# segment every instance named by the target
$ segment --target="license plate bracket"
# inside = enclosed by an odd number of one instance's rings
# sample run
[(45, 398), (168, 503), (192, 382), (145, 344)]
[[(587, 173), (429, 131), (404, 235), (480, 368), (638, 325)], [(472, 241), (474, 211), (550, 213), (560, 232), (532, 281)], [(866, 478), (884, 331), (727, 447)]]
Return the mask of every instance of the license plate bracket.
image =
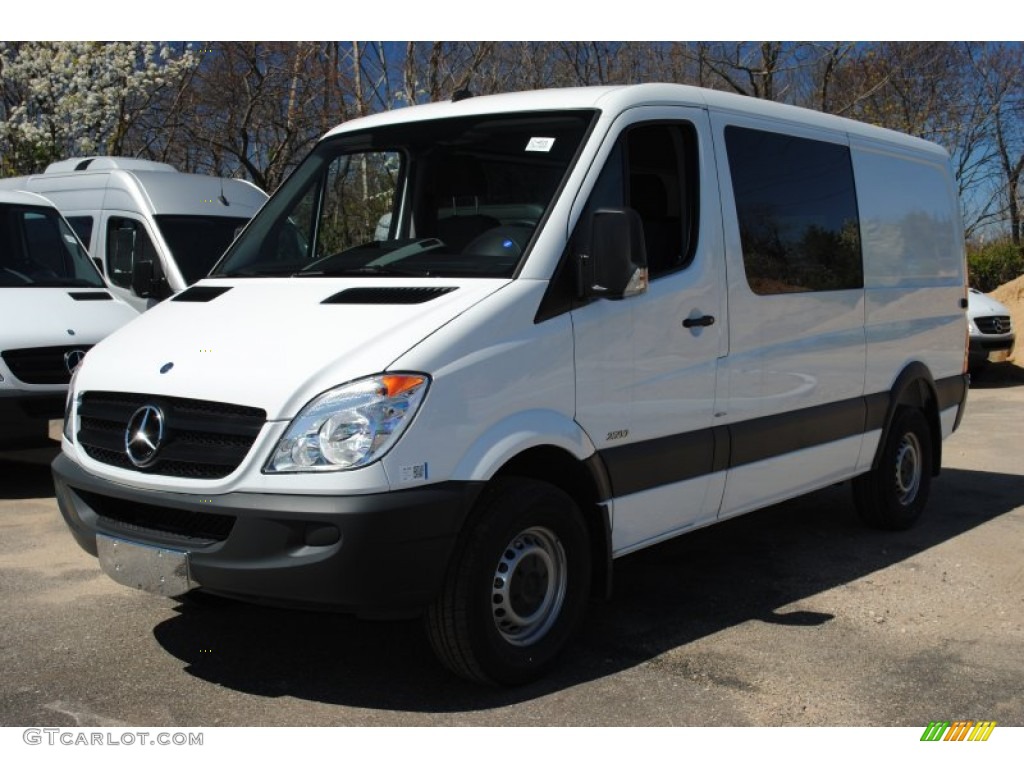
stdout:
[(168, 597), (181, 595), (198, 586), (193, 580), (190, 573), (188, 552), (141, 544), (97, 533), (97, 549), (99, 562), (102, 569), (113, 580), (123, 585)]

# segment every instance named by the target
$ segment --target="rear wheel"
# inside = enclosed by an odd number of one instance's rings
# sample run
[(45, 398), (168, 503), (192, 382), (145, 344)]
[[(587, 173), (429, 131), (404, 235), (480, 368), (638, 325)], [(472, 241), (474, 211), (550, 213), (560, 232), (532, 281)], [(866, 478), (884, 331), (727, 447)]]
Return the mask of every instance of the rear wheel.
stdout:
[(577, 505), (568, 495), (550, 484), (530, 479), (506, 478), (496, 480), (481, 498), (453, 557), (441, 595), (427, 613), (426, 622), (431, 643), (439, 659), (456, 674), (475, 681), (504, 684), (520, 684), (541, 676), (570, 638), (583, 615), (589, 590), (590, 564), (588, 533)]
[(886, 440), (878, 467), (853, 481), (853, 493), (855, 505), (860, 516), (869, 526), (891, 530), (904, 530), (910, 528), (920, 516), (928, 498), (932, 473), (931, 432), (921, 410), (905, 408), (897, 411)]

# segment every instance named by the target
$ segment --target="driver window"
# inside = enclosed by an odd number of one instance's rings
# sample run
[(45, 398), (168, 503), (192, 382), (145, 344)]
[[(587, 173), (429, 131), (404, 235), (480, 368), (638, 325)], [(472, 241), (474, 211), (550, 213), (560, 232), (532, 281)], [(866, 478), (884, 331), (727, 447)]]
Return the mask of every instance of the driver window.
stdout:
[(692, 127), (687, 124), (654, 123), (634, 126), (624, 133), (609, 156), (579, 222), (589, 221), (588, 213), (603, 207), (613, 208), (630, 207), (638, 213), (642, 221), (649, 274), (651, 279), (685, 268), (692, 258), (696, 242), (696, 139)]
[(131, 289), (133, 263), (137, 260), (159, 262), (156, 250), (142, 223), (132, 219), (120, 217), (110, 217), (107, 224), (106, 263), (108, 277), (115, 286)]

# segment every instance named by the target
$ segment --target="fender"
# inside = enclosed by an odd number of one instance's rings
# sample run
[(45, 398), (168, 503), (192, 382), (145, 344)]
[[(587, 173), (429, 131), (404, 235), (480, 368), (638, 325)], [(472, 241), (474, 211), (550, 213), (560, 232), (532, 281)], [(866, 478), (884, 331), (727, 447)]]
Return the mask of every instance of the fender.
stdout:
[(513, 414), (492, 425), (471, 444), (459, 460), (450, 478), (456, 480), (487, 481), (504, 465), (517, 455), (535, 447), (550, 446), (562, 449), (583, 463), (596, 454), (595, 447), (587, 435), (571, 417), (552, 410), (534, 409)]
[[(882, 432), (872, 464), (873, 471), (878, 468), (882, 453), (889, 437), (889, 431), (897, 409), (902, 406), (918, 407), (924, 414), (932, 431), (932, 466), (934, 475), (938, 475), (941, 467), (941, 434), (938, 422), (938, 402), (937, 387), (929, 369), (918, 360), (908, 364), (896, 378), (888, 394), (882, 393), (867, 398), (868, 405), (867, 430), (881, 425)], [(884, 420), (878, 421), (882, 398), (886, 398)]]

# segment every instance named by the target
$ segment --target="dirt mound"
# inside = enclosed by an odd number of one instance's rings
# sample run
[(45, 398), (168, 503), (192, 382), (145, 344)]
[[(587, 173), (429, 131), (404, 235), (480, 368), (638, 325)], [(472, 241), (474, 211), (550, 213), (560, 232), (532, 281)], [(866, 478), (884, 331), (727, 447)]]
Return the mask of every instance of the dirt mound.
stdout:
[(1017, 336), (1017, 341), (1011, 359), (1018, 365), (1024, 365), (1024, 354), (1020, 351), (1024, 343), (1021, 339), (1021, 333), (1024, 328), (1024, 274), (1011, 281), (1000, 286), (990, 293), (993, 298), (1007, 306), (1011, 314), (1013, 328)]

